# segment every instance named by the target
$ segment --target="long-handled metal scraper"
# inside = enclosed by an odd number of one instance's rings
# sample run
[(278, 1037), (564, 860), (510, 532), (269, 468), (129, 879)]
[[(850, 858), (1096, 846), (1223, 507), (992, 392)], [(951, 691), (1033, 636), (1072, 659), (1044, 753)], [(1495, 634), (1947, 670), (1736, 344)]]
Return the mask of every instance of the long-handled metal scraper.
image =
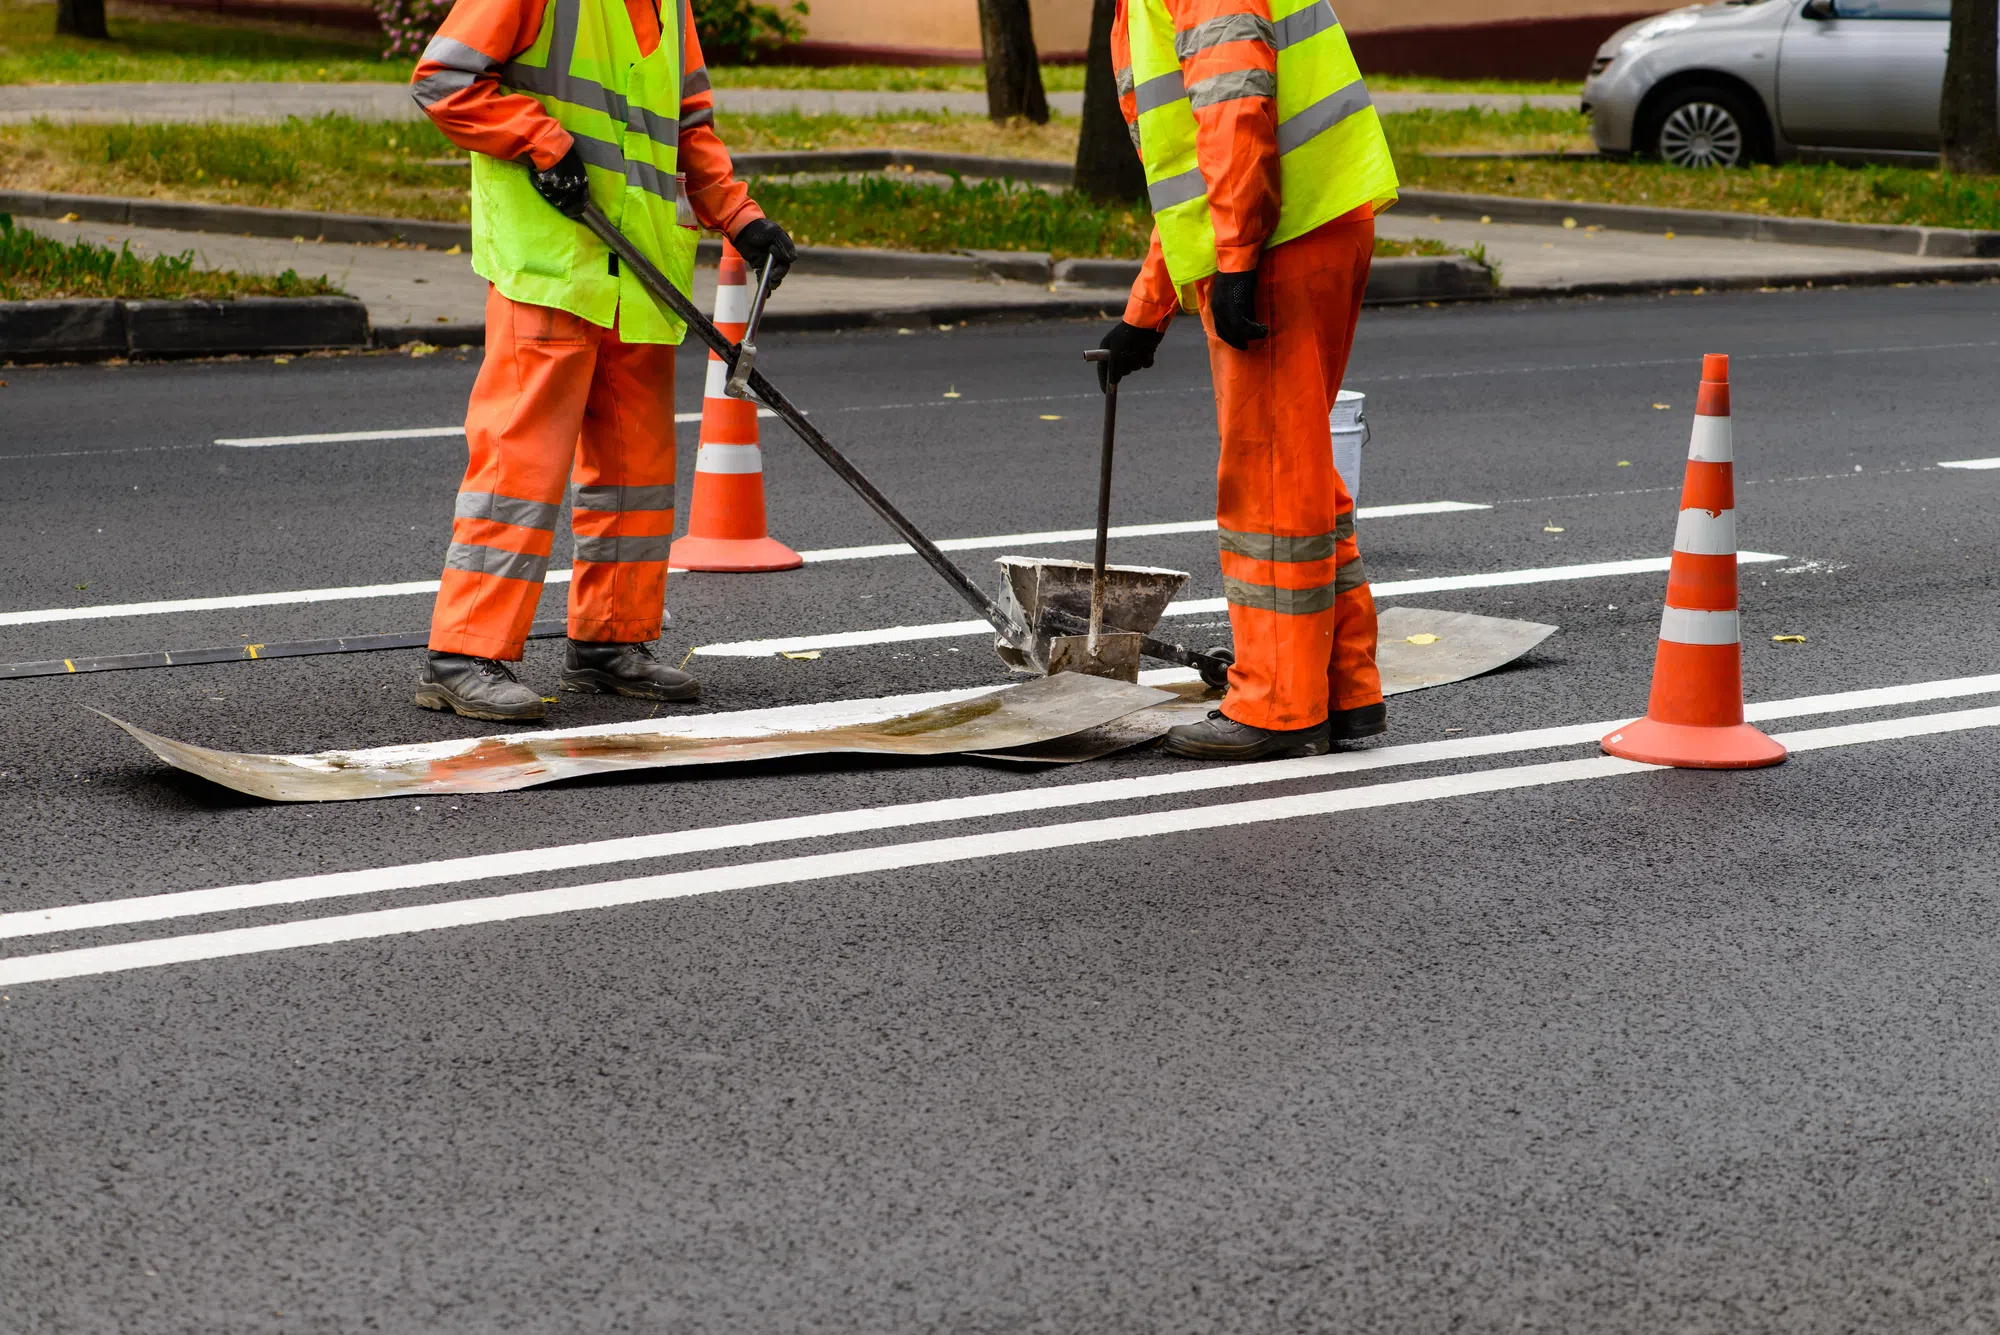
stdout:
[(755, 368), (757, 353), (755, 340), (768, 295), (775, 261), (774, 257), (767, 260), (749, 311), (745, 330), (740, 341), (731, 371), (725, 386), (725, 394), (729, 397), (742, 400), (754, 400), (755, 396), (749, 391), (749, 379)]

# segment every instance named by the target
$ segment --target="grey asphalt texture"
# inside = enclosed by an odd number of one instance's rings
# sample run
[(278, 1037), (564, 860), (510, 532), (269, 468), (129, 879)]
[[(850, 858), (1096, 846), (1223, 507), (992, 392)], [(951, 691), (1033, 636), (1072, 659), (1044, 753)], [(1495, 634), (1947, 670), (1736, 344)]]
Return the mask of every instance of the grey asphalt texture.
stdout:
[[(1990, 731), (1814, 751), (1757, 774), (1661, 772), (12, 987), (0, 1002), (0, 1332), (2000, 1331), (2000, 878)], [(1350, 372), (1374, 419), (1362, 503), (1475, 500), (1492, 511), (1363, 522), (1362, 547), (1376, 581), (1665, 555), (1703, 352), (1732, 352), (1742, 543), (1789, 559), (1743, 570), (1748, 694), (1762, 701), (1995, 670), (1995, 474), (1938, 470), (1937, 461), (1998, 455), (2000, 290), (1990, 284), (1370, 311)], [(839, 760), (580, 782), (498, 796), (274, 808), (171, 773), (82, 706), (215, 747), (293, 752), (498, 732), (408, 705), (418, 655), (404, 652), (0, 683), (0, 911), (1172, 770), (1179, 762), (1140, 752), (1061, 772)], [(228, 450), (212, 438), (455, 423), (478, 362), (476, 352), (0, 371), (0, 609), (59, 607), (434, 578), (464, 449), (453, 439)], [(1094, 325), (772, 337), (759, 364), (939, 537), (1087, 525), (1099, 403), (1079, 357)], [(1391, 743), (1629, 717), (1643, 709), (1664, 580), (1656, 574), (1427, 595), (1411, 603), (1559, 623), (1562, 632), (1507, 672), (1393, 702)], [(670, 647), (968, 616), (919, 563), (903, 557), (754, 577), (675, 576)], [(1116, 522), (1188, 520), (1211, 513), (1215, 433), (1201, 348), (1183, 329), (1124, 397)], [(422, 597), (0, 628), (2, 661), (422, 628)], [(829, 651), (818, 661), (696, 659), (716, 710), (1003, 681), (982, 640)], [(923, 830), (867, 834), (2, 943), (3, 956), (934, 837)], [(774, 532), (801, 549), (887, 541), (879, 523), (800, 447), (765, 426)], [(1576, 749), (946, 826), (965, 834), (1585, 756)], [(1192, 569), (1191, 598), (1220, 594), (1211, 537), (1126, 540), (1115, 559)], [(552, 711), (563, 726), (644, 716), (651, 706), (567, 695)], [(1987, 698), (1800, 720), (1807, 727), (1994, 703)], [(529, 679), (552, 687), (557, 645), (534, 645)]]

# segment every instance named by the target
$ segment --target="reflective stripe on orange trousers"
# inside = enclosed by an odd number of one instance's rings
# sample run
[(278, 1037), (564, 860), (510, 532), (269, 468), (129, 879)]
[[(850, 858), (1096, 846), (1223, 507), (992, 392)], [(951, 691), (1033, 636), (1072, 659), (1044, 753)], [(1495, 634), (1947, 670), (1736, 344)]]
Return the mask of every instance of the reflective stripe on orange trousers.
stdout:
[(490, 289), (486, 315), (486, 354), (470, 398), (466, 426), (470, 460), (458, 495), (449, 551), (432, 622), (431, 649), (505, 660), (521, 659), (547, 569), (561, 503), (574, 468), (575, 562), (569, 593), (568, 635), (584, 641), (634, 643), (656, 639), (661, 631), (669, 546), (674, 527), (675, 440), (673, 414), (674, 347), (623, 343), (616, 334), (564, 311), (515, 302)]
[(1222, 568), (1237, 657), (1222, 710), (1233, 721), (1271, 730), (1314, 726), (1335, 710), (1381, 702), (1376, 613), (1354, 533), (1352, 500), (1332, 465), (1329, 412), (1344, 377), (1373, 251), (1373, 218), (1342, 218), (1265, 252), (1259, 270), (1257, 310), (1273, 334), (1241, 353), (1214, 337), (1207, 284), (1200, 293), (1204, 325), (1208, 330), (1221, 440), (1217, 502)]

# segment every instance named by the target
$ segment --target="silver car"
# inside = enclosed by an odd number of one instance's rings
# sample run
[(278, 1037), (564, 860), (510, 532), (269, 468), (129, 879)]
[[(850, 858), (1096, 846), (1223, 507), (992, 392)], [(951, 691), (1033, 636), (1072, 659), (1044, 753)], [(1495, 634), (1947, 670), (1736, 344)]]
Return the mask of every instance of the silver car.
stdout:
[(1609, 155), (1646, 154), (1688, 167), (1728, 166), (1798, 157), (1895, 159), (1907, 155), (1935, 155), (1939, 146), (1941, 93), (1949, 34), (1950, 0), (1732, 0), (1668, 12), (1621, 29), (1599, 49), (1583, 93), (1598, 150)]

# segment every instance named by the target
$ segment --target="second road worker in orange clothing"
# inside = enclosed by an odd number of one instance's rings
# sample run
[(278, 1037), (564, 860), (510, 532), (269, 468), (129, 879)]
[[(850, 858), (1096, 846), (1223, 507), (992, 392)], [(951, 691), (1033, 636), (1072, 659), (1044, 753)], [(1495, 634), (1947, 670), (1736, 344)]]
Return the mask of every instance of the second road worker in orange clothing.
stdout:
[(685, 0), (596, 0), (458, 0), (415, 70), (412, 95), (449, 139), (472, 154), (473, 267), (490, 282), (484, 357), (465, 421), (469, 452), (416, 703), (477, 718), (520, 721), (544, 716), (541, 694), (515, 678), (548, 566), (561, 505), (572, 477), (575, 548), (562, 688), (660, 700), (697, 699), (697, 680), (656, 657), (675, 508), (674, 353), (685, 332), (577, 219), (590, 201), (684, 292), (690, 287), (699, 226), (728, 235), (754, 272), (771, 263), (774, 288), (797, 255), (790, 238), (752, 203), (714, 129), (711, 83)]
[(1112, 357), (1099, 368), (1108, 382), (1148, 367), (1176, 311), (1199, 312), (1207, 331), (1221, 438), (1217, 500), (1222, 570), (1237, 655), (1226, 697), (1207, 719), (1169, 731), (1166, 750), (1195, 758), (1243, 759), (1324, 753), (1332, 743), (1385, 732), (1386, 712), (1376, 665), (1377, 618), (1355, 537), (1353, 500), (1332, 465), (1329, 411), (1344, 376), (1372, 257), (1375, 211), (1395, 201), (1397, 180), (1381, 126), (1333, 8), (1326, 0), (1119, 0), (1112, 42), (1122, 104), (1146, 171), (1156, 233), (1123, 319), (1103, 341)]

